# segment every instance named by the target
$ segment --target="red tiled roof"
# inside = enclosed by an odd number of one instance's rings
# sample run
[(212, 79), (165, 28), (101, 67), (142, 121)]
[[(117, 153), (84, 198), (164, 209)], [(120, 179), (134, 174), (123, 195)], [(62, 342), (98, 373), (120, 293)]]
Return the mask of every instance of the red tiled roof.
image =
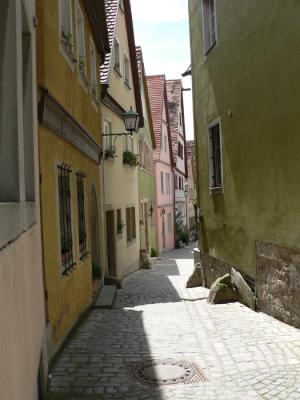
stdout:
[(103, 85), (108, 84), (110, 66), (112, 54), (112, 49), (115, 32), (119, 4), (119, 0), (104, 0), (105, 2), (106, 19), (110, 52), (106, 54), (104, 63), (100, 68), (100, 80)]
[(151, 111), (153, 124), (154, 133), (156, 144), (156, 148), (153, 152), (153, 159), (158, 161), (160, 157), (161, 139), (162, 126), (163, 108), (163, 104), (165, 96), (165, 75), (156, 75), (154, 76), (147, 76), (146, 78), (148, 90)]
[(182, 85), (181, 80), (166, 80), (166, 84), (168, 107), (170, 130), (172, 141), (172, 147), (174, 160), (176, 160), (178, 148), (178, 137), (179, 133), (178, 128), (178, 117), (180, 109), (182, 89)]

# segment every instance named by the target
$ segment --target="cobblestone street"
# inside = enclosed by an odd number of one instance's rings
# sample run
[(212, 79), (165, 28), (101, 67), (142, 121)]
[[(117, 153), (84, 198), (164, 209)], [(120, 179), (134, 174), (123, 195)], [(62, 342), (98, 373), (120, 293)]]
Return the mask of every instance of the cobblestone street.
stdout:
[[(208, 292), (205, 288), (186, 289), (185, 284), (193, 268), (192, 246), (168, 253), (150, 270), (141, 270), (126, 278), (118, 295), (113, 309), (94, 309), (70, 341), (54, 366), (50, 386), (51, 392), (64, 393), (101, 394), (103, 399), (150, 400), (183, 399), (187, 400), (216, 399), (225, 400), (246, 399), (300, 399), (300, 331), (263, 314), (254, 312), (239, 303), (220, 305), (209, 305), (206, 300)], [(131, 364), (150, 359), (159, 360), (191, 361), (198, 365), (208, 380), (193, 383), (166, 385), (157, 387), (140, 383), (133, 375)]]

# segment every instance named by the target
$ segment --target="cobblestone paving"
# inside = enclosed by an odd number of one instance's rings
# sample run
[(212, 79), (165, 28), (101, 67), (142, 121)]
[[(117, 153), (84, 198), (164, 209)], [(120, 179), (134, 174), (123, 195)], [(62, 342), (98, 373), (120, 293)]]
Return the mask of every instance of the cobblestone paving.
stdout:
[[(300, 331), (263, 314), (254, 312), (239, 303), (220, 305), (210, 305), (206, 303), (207, 290), (203, 288), (185, 289), (185, 283), (193, 268), (192, 256), (192, 247), (167, 253), (150, 271), (139, 271), (131, 275), (124, 281), (123, 289), (120, 290), (113, 310), (94, 310), (76, 333), (54, 366), (50, 383), (51, 391), (59, 393), (67, 392), (87, 394), (102, 394), (104, 400), (120, 399), (133, 400), (158, 400), (175, 399), (196, 400), (217, 399), (221, 400), (286, 399), (291, 400), (300, 399)], [(137, 382), (133, 377), (129, 367), (130, 363), (151, 359), (167, 359), (192, 360), (202, 368), (209, 381), (192, 384), (155, 387), (149, 387)]]

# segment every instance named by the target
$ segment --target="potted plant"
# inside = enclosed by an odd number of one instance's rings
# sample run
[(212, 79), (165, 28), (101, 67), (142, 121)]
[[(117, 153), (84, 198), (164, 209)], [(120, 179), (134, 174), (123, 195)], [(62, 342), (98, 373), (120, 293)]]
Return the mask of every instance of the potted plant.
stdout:
[(111, 146), (105, 150), (105, 158), (108, 159), (114, 159), (116, 156), (116, 148), (115, 146)]
[(78, 62), (79, 67), (79, 71), (83, 74), (85, 74), (86, 61), (84, 57), (80, 56)]
[(73, 38), (71, 33), (64, 30), (62, 30), (61, 35), (61, 41), (64, 45), (66, 51), (71, 55), (72, 53), (73, 42), (72, 39)]
[(124, 221), (121, 221), (117, 223), (117, 234), (121, 234), (123, 231), (123, 227), (126, 225), (122, 222)]
[(138, 159), (138, 155), (135, 154), (128, 150), (127, 150), (123, 152), (123, 163), (126, 164), (130, 165), (130, 166), (134, 167), (138, 165), (139, 165)]

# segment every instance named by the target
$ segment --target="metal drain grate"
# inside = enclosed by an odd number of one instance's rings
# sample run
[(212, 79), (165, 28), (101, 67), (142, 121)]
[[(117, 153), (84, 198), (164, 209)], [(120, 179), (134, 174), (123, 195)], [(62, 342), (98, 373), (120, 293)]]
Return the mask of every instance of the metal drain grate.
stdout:
[(194, 361), (182, 360), (179, 361), (171, 359), (166, 359), (164, 360), (150, 360), (134, 363), (130, 363), (130, 368), (135, 378), (140, 382), (149, 385), (155, 386), (185, 384), (192, 384), (207, 381), (208, 379), (200, 368)]

